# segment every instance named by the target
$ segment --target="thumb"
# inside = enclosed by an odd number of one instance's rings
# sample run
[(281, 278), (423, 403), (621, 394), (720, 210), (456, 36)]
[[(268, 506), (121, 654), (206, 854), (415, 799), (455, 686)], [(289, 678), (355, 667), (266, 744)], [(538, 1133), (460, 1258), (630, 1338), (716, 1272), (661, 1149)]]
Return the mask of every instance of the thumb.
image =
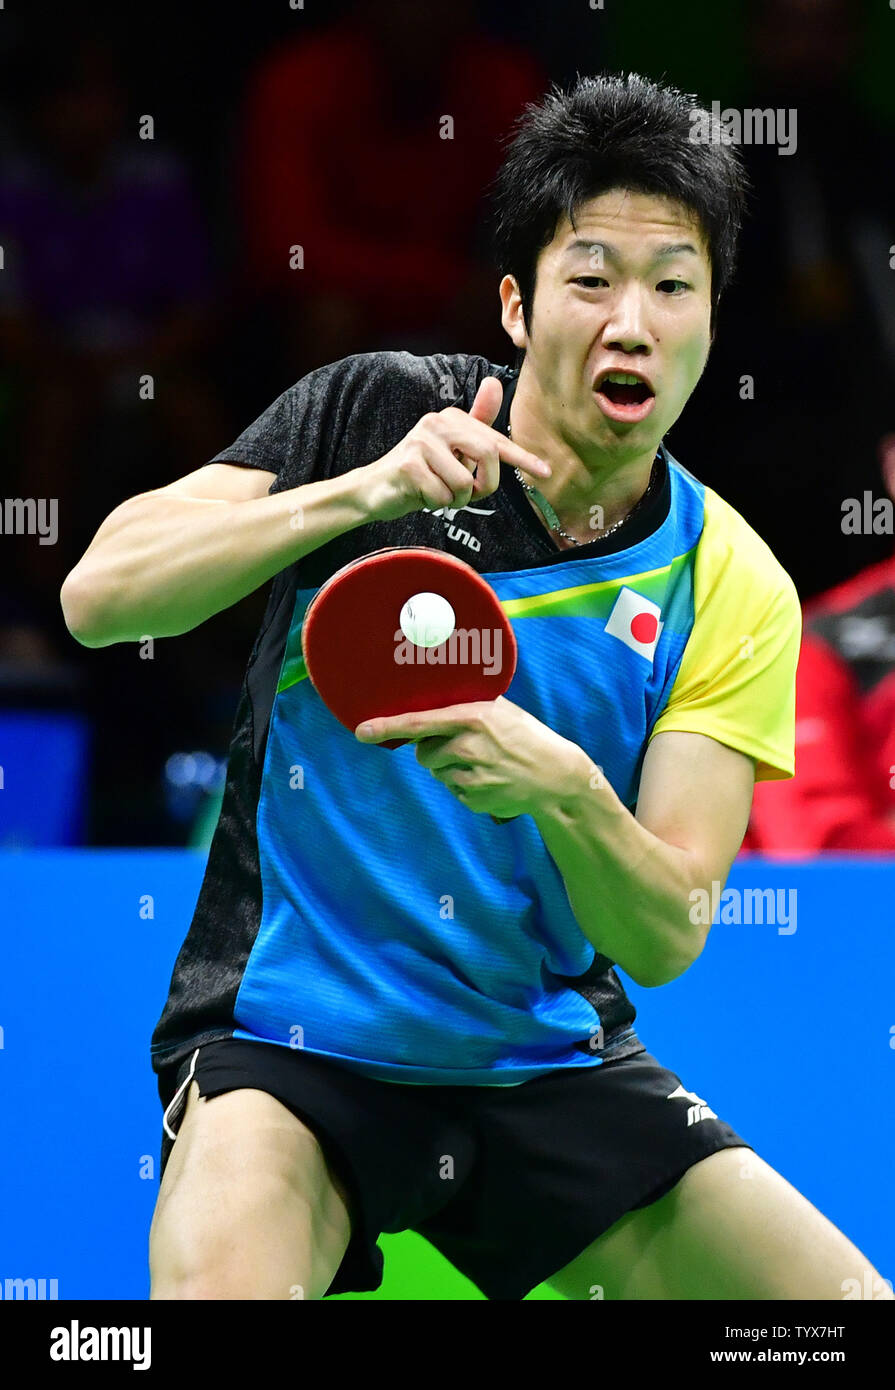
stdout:
[(503, 387), (498, 378), (493, 376), (487, 376), (482, 379), (473, 402), (468, 412), (471, 417), (479, 420), (490, 426), (496, 417), (500, 409), (503, 397)]

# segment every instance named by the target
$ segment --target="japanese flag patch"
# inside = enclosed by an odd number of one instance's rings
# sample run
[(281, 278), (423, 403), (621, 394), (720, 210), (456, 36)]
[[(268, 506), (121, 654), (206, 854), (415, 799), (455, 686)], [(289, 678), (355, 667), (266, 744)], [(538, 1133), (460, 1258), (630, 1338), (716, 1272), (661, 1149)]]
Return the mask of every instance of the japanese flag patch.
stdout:
[(657, 644), (664, 625), (659, 606), (626, 586), (621, 589), (605, 626), (606, 633), (620, 640), (631, 649), (652, 662)]

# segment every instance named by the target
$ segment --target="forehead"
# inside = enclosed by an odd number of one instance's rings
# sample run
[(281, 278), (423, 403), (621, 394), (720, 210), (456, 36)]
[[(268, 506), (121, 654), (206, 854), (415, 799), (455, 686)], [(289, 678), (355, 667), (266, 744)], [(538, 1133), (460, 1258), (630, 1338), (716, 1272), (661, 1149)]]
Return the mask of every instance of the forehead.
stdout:
[(692, 245), (707, 263), (710, 259), (708, 246), (698, 219), (689, 208), (669, 198), (622, 189), (615, 189), (583, 202), (576, 211), (574, 227), (565, 213), (560, 216), (552, 239), (541, 255), (554, 260), (562, 256), (579, 240), (595, 243), (606, 240), (631, 255), (670, 243)]

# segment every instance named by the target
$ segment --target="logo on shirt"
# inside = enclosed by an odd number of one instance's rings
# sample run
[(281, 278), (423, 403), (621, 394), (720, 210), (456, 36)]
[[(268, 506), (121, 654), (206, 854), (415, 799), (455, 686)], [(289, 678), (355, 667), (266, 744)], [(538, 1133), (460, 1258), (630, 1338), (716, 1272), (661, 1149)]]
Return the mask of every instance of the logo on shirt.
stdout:
[(718, 1118), (716, 1114), (703, 1099), (696, 1094), (685, 1089), (683, 1085), (679, 1085), (673, 1092), (668, 1095), (667, 1099), (681, 1098), (693, 1102), (688, 1106), (687, 1115), (687, 1127), (706, 1118)]
[(489, 516), (493, 515), (496, 509), (482, 509), (469, 506), (457, 508), (450, 508), (445, 506), (434, 510), (424, 507), (421, 510), (436, 516), (445, 516), (448, 520), (452, 520), (457, 515), (459, 511), (466, 511), (480, 515)]
[(657, 644), (664, 625), (660, 607), (625, 585), (621, 589), (605, 626), (605, 632), (621, 641), (631, 649), (652, 662)]
[(436, 509), (422, 508), (421, 510), (434, 516), (441, 517), (447, 529), (448, 538), (454, 540), (476, 552), (481, 550), (481, 541), (464, 528), (454, 524), (454, 518), (462, 511), (484, 516), (493, 516), (496, 509), (483, 509), (469, 506), (459, 508), (441, 507)]

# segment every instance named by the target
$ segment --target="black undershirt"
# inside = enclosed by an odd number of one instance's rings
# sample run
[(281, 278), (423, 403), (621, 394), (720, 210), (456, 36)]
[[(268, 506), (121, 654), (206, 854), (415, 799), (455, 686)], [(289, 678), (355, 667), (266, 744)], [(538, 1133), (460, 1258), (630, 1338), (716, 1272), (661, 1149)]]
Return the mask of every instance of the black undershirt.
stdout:
[[(636, 515), (611, 534), (577, 546), (562, 547), (534, 514), (528, 495), (512, 467), (506, 470), (505, 483), (508, 497), (534, 539), (538, 541), (546, 556), (553, 562), (573, 557), (614, 554), (627, 549), (650, 536), (662, 525), (669, 513), (671, 501), (670, 477), (664, 445), (660, 444), (658, 452), (660, 476), (656, 490)], [(507, 435), (511, 405), (518, 381), (518, 372), (514, 372), (505, 383), (502, 405), (492, 427)]]

